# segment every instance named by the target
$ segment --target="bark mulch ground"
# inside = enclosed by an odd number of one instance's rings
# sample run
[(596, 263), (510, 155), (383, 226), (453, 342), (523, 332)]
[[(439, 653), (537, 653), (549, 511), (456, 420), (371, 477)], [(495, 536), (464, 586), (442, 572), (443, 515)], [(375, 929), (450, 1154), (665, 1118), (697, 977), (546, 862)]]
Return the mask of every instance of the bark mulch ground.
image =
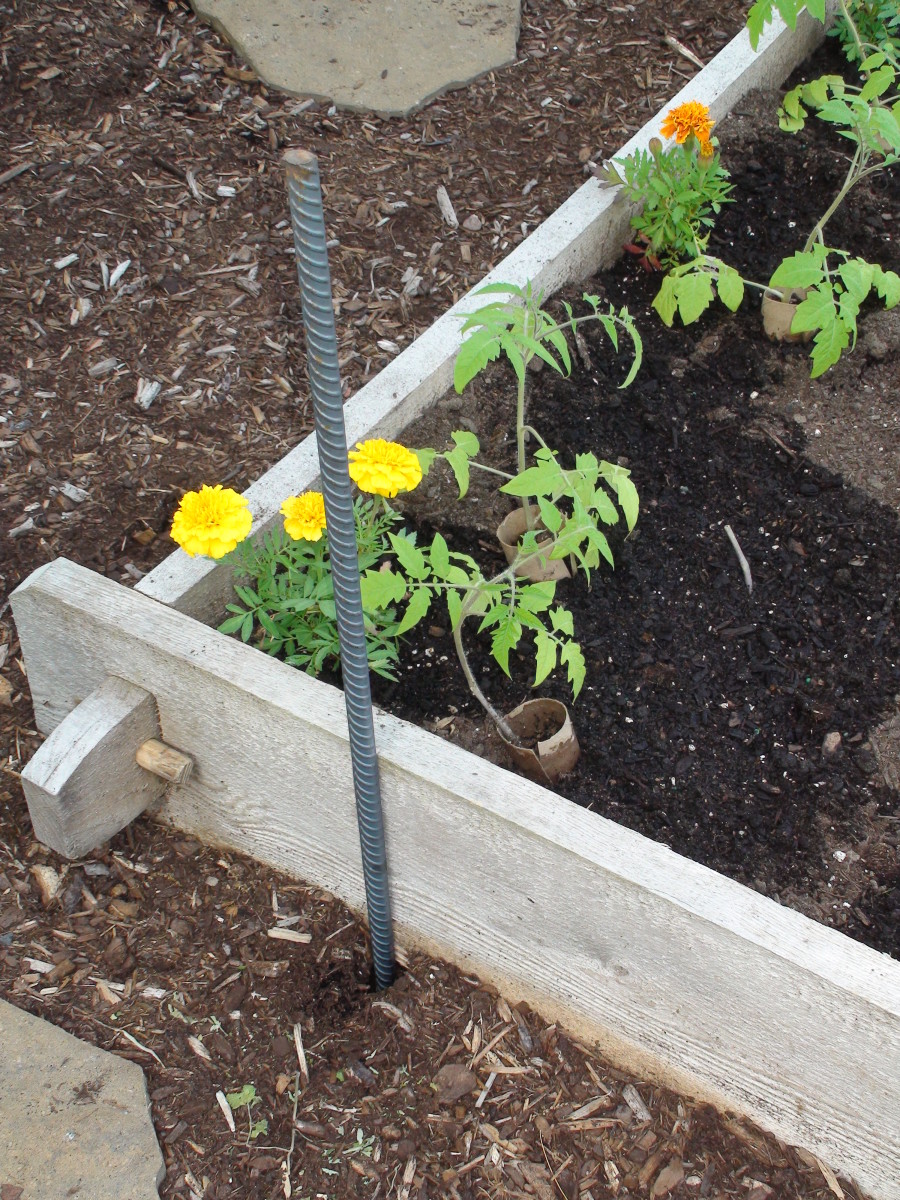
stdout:
[[(36, 747), (26, 681), (5, 596), (32, 569), (62, 553), (127, 584), (166, 555), (170, 517), (180, 491), (204, 481), (244, 486), (308, 432), (309, 418), (298, 301), (278, 154), (289, 144), (314, 148), (322, 161), (345, 386), (348, 396), (583, 182), (588, 161), (608, 155), (706, 61), (739, 28), (743, 7), (735, 2), (525, 3), (517, 64), (438, 100), (407, 121), (346, 114), (267, 91), (191, 13), (174, 3), (0, 3), (0, 192), (5, 212), (0, 273), (5, 336), (0, 355), (0, 991), (12, 1001), (144, 1066), (168, 1168), (163, 1197), (280, 1197), (351, 1197), (688, 1197), (822, 1200), (841, 1191), (827, 1167), (730, 1118), (614, 1070), (544, 1021), (442, 963), (416, 956), (388, 994), (370, 992), (364, 929), (334, 898), (141, 821), (88, 861), (64, 863), (34, 842), (16, 775)], [(460, 217), (458, 230), (443, 223), (435, 196), (443, 183)]]
[(859, 1192), (805, 1152), (789, 1149), (749, 1125), (614, 1069), (559, 1028), (442, 962), (414, 954), (397, 982), (385, 993), (371, 992), (365, 929), (334, 897), (141, 820), (91, 859), (65, 864), (34, 842), (26, 812), (12, 803), (4, 806), (0, 850), (0, 993), (93, 1043), (136, 1060), (146, 1071), (155, 1123), (168, 1168), (161, 1196), (213, 1200), (285, 1197), (288, 1177), (294, 1197), (418, 1200), (535, 1197), (541, 1200), (605, 1200), (609, 1197), (821, 1200), (839, 1194), (858, 1200)]

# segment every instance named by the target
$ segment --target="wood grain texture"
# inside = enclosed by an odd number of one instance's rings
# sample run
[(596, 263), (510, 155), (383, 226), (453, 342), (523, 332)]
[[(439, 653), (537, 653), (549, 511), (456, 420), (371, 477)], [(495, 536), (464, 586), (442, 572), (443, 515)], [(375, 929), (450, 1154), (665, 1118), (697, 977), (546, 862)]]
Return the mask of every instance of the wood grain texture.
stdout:
[[(631, 210), (615, 191), (603, 190), (593, 178), (581, 187), (465, 296), (357, 393), (344, 408), (348, 445), (369, 437), (395, 438), (452, 386), (453, 364), (461, 342), (462, 316), (483, 301), (473, 301), (473, 292), (490, 283), (528, 284), (549, 295), (571, 282), (586, 279), (618, 258), (628, 234)], [(778, 86), (824, 37), (822, 26), (803, 13), (792, 32), (777, 18), (765, 31), (756, 54), (751, 50), (747, 31), (743, 30), (613, 157), (626, 156), (645, 148), (658, 131), (664, 113), (672, 106), (691, 99), (705, 101), (716, 120), (721, 120), (750, 88)], [(210, 624), (218, 619), (231, 589), (231, 568), (177, 550), (138, 583), (137, 590)], [(262, 534), (276, 522), (284, 497), (318, 487), (318, 461), (315, 435), (311, 435), (247, 489), (256, 532)]]
[(166, 783), (143, 770), (135, 761), (136, 748), (159, 733), (156, 705), (152, 695), (120, 678), (107, 678), (59, 723), (22, 772), (22, 781), (36, 838), (67, 858), (79, 858), (116, 834), (162, 796)]
[[(900, 1200), (900, 964), (421, 730), (379, 712), (376, 721), (394, 909), (401, 940), (438, 950), (567, 1021), (617, 1059), (749, 1116), (852, 1176), (878, 1200)], [(364, 900), (342, 693), (138, 594), (63, 560), (40, 569), (13, 594), (13, 607), (42, 729), (51, 729), (107, 674), (124, 675), (157, 698), (162, 738), (193, 756), (196, 765), (190, 781), (166, 800), (165, 819), (211, 843), (236, 848), (335, 893), (359, 911)]]

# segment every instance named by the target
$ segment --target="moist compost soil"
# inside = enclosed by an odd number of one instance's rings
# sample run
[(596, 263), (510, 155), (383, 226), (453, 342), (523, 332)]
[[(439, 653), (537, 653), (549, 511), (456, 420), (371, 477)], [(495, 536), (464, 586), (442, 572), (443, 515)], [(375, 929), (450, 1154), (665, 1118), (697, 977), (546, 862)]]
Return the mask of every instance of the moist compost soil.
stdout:
[[(617, 567), (557, 585), (557, 598), (570, 609), (587, 664), (587, 684), (571, 708), (582, 760), (556, 791), (894, 956), (900, 954), (900, 806), (878, 763), (886, 737), (876, 732), (900, 693), (900, 632), (896, 620), (900, 559), (896, 511), (813, 458), (819, 428), (797, 422), (795, 383), (828, 396), (834, 380), (809, 381), (808, 348), (771, 346), (763, 337), (758, 301), (752, 297), (734, 317), (720, 309), (689, 328), (666, 329), (649, 307), (660, 281), (627, 257), (587, 287), (635, 316), (643, 338), (643, 365), (630, 389), (617, 389), (629, 366), (584, 326), (592, 365), (563, 380), (545, 368), (529, 381), (529, 420), (566, 459), (585, 449), (628, 466), (641, 496), (641, 515), (634, 535), (611, 539)], [(794, 251), (840, 184), (846, 160), (837, 139), (813, 124), (798, 138), (777, 131), (775, 96), (756, 95), (720, 130), (737, 200), (720, 215), (711, 249), (763, 283), (783, 256)], [(443, 615), (432, 612), (416, 641), (399, 685), (377, 684), (379, 697), (390, 709), (503, 762), (502, 748), (464, 684)], [(445, 445), (453, 427), (474, 430), (494, 465), (514, 470), (514, 377), (500, 367), (405, 432), (407, 445)], [(451, 473), (435, 473), (406, 504), (429, 531), (438, 521), (452, 548), (473, 553), (488, 569), (501, 567), (489, 534), (510, 506), (480, 473), (467, 500), (457, 503)], [(895, 185), (880, 181), (856, 192), (828, 227), (826, 241), (897, 270), (900, 254), (891, 234), (900, 215)], [(858, 392), (896, 397), (898, 359), (880, 352), (874, 336), (900, 346), (900, 322), (872, 306), (861, 316), (861, 343), (840, 367), (849, 421)], [(470, 621), (465, 640), (482, 687), (502, 712), (528, 697), (533, 661), (520, 654), (509, 681), (489, 658)], [(844, 444), (847, 467), (864, 484), (877, 458), (871, 426)], [(724, 531), (730, 524), (752, 568), (752, 595)], [(540, 692), (571, 702), (561, 671)], [(819, 73), (836, 65), (827, 49), (808, 69)]]

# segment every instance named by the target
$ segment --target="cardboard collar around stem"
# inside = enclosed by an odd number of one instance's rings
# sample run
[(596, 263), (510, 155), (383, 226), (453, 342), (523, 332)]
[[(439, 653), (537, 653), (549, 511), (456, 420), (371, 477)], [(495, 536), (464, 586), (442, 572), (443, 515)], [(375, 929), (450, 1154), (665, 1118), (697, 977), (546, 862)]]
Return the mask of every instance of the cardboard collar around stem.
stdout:
[(812, 330), (798, 333), (791, 333), (791, 326), (799, 303), (806, 298), (807, 288), (797, 289), (787, 289), (783, 292), (773, 289), (764, 293), (762, 303), (762, 318), (765, 331), (770, 340), (797, 343), (810, 341), (813, 336)]
[[(521, 560), (516, 568), (516, 576), (534, 582), (545, 580), (561, 580), (571, 578), (572, 574), (566, 559), (551, 559), (548, 552), (553, 543), (548, 539), (546, 553), (536, 552)], [(496, 534), (509, 564), (513, 564), (520, 553), (520, 542), (528, 527), (525, 509), (520, 505), (508, 515), (497, 528)], [(528, 510), (535, 530), (539, 531), (545, 527), (541, 523), (539, 509), (534, 505), (530, 505)]]
[(514, 745), (499, 733), (510, 757), (523, 772), (538, 783), (552, 784), (575, 767), (580, 755), (580, 747), (566, 706), (555, 699), (537, 699), (527, 701), (507, 714), (506, 721), (517, 736), (524, 741), (533, 743), (533, 747)]

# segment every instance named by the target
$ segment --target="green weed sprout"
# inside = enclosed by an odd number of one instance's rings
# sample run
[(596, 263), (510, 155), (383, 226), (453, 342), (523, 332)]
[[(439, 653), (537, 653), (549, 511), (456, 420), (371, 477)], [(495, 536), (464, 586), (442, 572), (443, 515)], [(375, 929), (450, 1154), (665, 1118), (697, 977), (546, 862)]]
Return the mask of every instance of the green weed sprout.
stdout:
[(248, 1083), (239, 1091), (226, 1094), (226, 1100), (233, 1112), (237, 1112), (242, 1108), (246, 1108), (248, 1127), (247, 1144), (268, 1132), (268, 1120), (265, 1118), (253, 1119), (253, 1109), (261, 1103), (261, 1098), (258, 1096), (254, 1085)]

